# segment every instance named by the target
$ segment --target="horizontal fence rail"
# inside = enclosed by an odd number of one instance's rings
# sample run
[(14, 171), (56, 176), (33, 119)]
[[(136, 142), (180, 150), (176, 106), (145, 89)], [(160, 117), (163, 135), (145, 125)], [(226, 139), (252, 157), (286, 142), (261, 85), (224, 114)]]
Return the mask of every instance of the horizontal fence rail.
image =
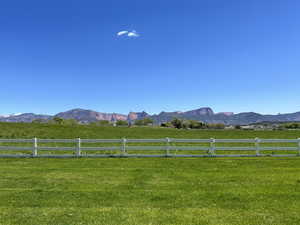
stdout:
[(34, 138), (32, 139), (0, 139), (0, 157), (55, 157), (59, 158), (76, 157), (253, 157), (270, 156), (277, 157), (300, 156), (300, 138), (296, 139), (262, 139), (258, 138), (252, 139), (217, 139), (213, 138), (207, 139), (181, 139), (171, 138), (149, 139), (82, 139), (78, 138), (74, 139), (42, 139)]

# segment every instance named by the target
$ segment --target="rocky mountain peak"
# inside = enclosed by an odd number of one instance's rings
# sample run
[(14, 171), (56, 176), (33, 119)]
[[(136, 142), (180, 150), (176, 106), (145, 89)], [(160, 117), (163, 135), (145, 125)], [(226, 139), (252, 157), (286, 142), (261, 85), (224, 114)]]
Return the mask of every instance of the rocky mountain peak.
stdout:
[(146, 117), (149, 117), (150, 115), (144, 111), (140, 112), (130, 112), (128, 115), (127, 120), (130, 121), (138, 120), (143, 119)]
[(214, 115), (214, 113), (212, 109), (208, 107), (202, 107), (204, 108), (200, 108), (198, 109), (185, 112), (185, 114), (195, 116), (203, 115), (210, 116)]

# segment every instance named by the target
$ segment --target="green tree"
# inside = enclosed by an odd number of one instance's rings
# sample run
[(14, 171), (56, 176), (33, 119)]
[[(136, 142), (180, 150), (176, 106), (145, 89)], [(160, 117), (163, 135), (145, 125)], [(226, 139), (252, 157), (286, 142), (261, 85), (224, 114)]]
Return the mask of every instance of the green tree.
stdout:
[(188, 120), (182, 120), (182, 128), (185, 129), (190, 129), (190, 121)]
[(133, 123), (137, 126), (145, 126), (152, 125), (153, 124), (153, 120), (151, 118), (147, 117), (145, 118), (144, 118), (140, 120), (137, 120)]
[(106, 120), (99, 120), (101, 121), (92, 122), (91, 125), (98, 126), (110, 126), (111, 125), (110, 121)]
[(299, 129), (300, 127), (300, 123), (288, 123), (283, 125), (285, 126), (284, 127), (287, 129)]
[(102, 126), (109, 126), (110, 125), (110, 121), (106, 120), (102, 120), (98, 121), (99, 125)]
[(203, 129), (207, 128), (207, 124), (204, 123), (200, 121), (193, 120), (189, 120), (189, 128), (194, 129)]
[(171, 121), (171, 123), (175, 128), (179, 129), (183, 128), (183, 121), (181, 119), (175, 118)]
[(213, 129), (224, 129), (225, 127), (225, 125), (221, 123), (217, 123), (213, 124), (208, 124), (208, 128)]
[(118, 120), (116, 123), (117, 126), (128, 126), (128, 122), (123, 120)]
[(56, 124), (62, 124), (64, 120), (64, 119), (59, 117), (55, 117), (51, 120)]
[(43, 119), (36, 119), (31, 122), (33, 123), (40, 123), (38, 124), (42, 123), (45, 123), (47, 121)]
[(159, 125), (162, 127), (172, 127), (172, 124), (169, 122), (163, 122)]
[(77, 125), (78, 123), (78, 121), (74, 119), (67, 119), (63, 120), (61, 124), (64, 125)]
[(237, 129), (241, 129), (241, 126), (239, 125), (235, 125), (235, 127), (233, 128)]

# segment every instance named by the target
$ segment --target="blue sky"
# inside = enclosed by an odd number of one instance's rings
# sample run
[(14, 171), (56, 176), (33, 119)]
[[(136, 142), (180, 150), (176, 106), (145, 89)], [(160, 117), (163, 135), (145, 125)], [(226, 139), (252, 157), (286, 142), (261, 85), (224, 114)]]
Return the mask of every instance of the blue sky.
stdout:
[[(216, 111), (254, 111), (262, 113), (279, 113), (300, 111), (300, 28), (300, 1), (292, 0), (152, 0), (67, 0), (63, 1), (17, 0), (0, 2), (0, 72), (1, 80), (0, 99), (0, 114), (24, 112), (47, 113), (52, 114), (73, 108), (86, 108), (106, 112), (124, 112), (145, 110), (151, 113), (158, 113), (162, 111), (182, 111), (207, 106), (211, 107)], [(135, 30), (140, 34), (138, 38), (115, 35), (122, 30)]]

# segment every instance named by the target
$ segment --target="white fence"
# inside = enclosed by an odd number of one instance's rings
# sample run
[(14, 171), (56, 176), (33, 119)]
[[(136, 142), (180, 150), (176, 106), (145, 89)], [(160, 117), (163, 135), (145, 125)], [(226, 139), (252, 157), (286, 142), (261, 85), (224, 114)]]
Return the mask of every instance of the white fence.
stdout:
[[(172, 138), (152, 139), (80, 139), (40, 139), (35, 138), (31, 139), (0, 139), (0, 157), (55, 157), (59, 158), (68, 157), (244, 157), (267, 156), (281, 157), (294, 156), (300, 156), (300, 138), (296, 139), (262, 139), (258, 138), (252, 139), (216, 139), (212, 138), (208, 139), (176, 139)], [(83, 146), (92, 144), (95, 145), (103, 144), (111, 146)], [(18, 144), (22, 143), (27, 146), (12, 146), (17, 143)], [(56, 146), (62, 143), (73, 146)], [(286, 146), (275, 146), (274, 143), (281, 144)], [(238, 153), (244, 152), (246, 154), (232, 154), (238, 151)], [(219, 146), (219, 143), (223, 143), (228, 146)], [(265, 146), (268, 143), (274, 146)], [(233, 146), (238, 144), (243, 146)], [(44, 146), (49, 144), (53, 146)], [(59, 152), (61, 154), (52, 154)], [(99, 154), (100, 151), (105, 154)], [(152, 154), (147, 153), (152, 152)]]

